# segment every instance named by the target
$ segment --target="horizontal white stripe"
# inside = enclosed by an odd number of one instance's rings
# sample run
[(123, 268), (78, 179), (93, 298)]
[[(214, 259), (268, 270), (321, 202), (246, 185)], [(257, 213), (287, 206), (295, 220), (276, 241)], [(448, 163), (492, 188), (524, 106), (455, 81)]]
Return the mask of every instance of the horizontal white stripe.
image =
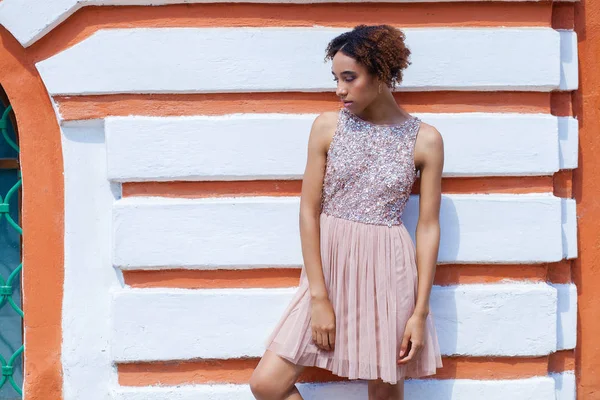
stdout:
[(562, 373), (551, 373), (550, 376), (555, 380), (556, 400), (576, 400), (576, 380), (575, 375), (573, 371), (567, 371)]
[[(216, 3), (227, 2), (231, 0), (51, 0), (3, 0), (0, 4), (0, 24), (7, 28), (16, 39), (25, 47), (29, 46), (49, 32), (75, 12), (79, 8), (90, 5), (159, 5), (189, 3)], [(314, 3), (337, 2), (372, 2), (376, 3), (383, 0), (287, 0), (283, 3)], [(386, 0), (401, 3), (466, 1), (464, 0)], [(281, 1), (273, 0), (246, 0), (251, 3), (281, 3)], [(509, 1), (528, 1), (526, 0), (505, 0)], [(465, 0), (467, 1), (479, 1), (481, 0)], [(561, 0), (565, 1), (577, 1), (575, 0)]]
[[(85, 40), (36, 65), (50, 94), (157, 93), (294, 91), (333, 91), (335, 87), (331, 77), (330, 64), (323, 61), (325, 47), (332, 38), (349, 30), (340, 28), (145, 28), (100, 30)], [(561, 73), (571, 73), (572, 68), (563, 68), (560, 33), (550, 28), (406, 28), (407, 43), (411, 50), (412, 65), (406, 70), (401, 90), (517, 90), (548, 91), (560, 88)], [(574, 40), (566, 40), (562, 42), (564, 51)]]
[(557, 289), (558, 296), (557, 331), (557, 350), (573, 349), (576, 347), (577, 337), (577, 287), (573, 284), (552, 284), (553, 287)]
[[(116, 201), (113, 216), (113, 264), (127, 269), (177, 267), (210, 269), (219, 267), (250, 268), (261, 266), (299, 266), (302, 262), (298, 224), (299, 201), (298, 197), (252, 197), (192, 199), (140, 198), (134, 197)], [(561, 214), (561, 199), (550, 195), (447, 195), (442, 197), (441, 214), (441, 237), (439, 262), (491, 263), (518, 263), (558, 261), (562, 259), (563, 252)], [(404, 214), (404, 221), (413, 238), (418, 216), (418, 196), (411, 196)]]
[[(301, 178), (305, 168), (307, 143), (311, 125), (318, 114), (233, 114), (224, 116), (175, 117), (110, 117), (105, 120), (108, 151), (108, 174), (110, 179), (118, 181), (171, 180), (272, 179)], [(576, 119), (540, 114), (508, 114), (464, 113), (458, 114), (414, 114), (425, 122), (435, 126), (444, 137), (445, 151), (444, 176), (550, 175), (562, 167), (575, 167), (577, 156), (577, 123)], [(558, 143), (560, 136), (560, 156)]]
[(108, 150), (109, 178), (120, 181), (204, 179), (206, 180), (237, 179), (300, 178), (305, 168), (308, 137), (315, 114), (294, 115), (290, 114), (243, 114), (214, 117), (150, 118), (146, 117), (106, 118), (105, 123)]
[[(124, 362), (135, 361), (180, 360), (198, 358), (222, 358), (257, 357), (263, 354), (265, 341), (293, 296), (296, 288), (280, 289), (217, 289), (195, 290), (171, 289), (128, 289), (114, 293), (113, 314), (112, 354), (115, 360)], [(431, 311), (438, 331), (440, 348), (444, 355), (497, 356), (542, 356), (556, 350), (557, 294), (555, 289), (544, 283), (531, 284), (488, 284), (433, 287), (431, 298)]]
[[(420, 380), (412, 379), (405, 382), (405, 395), (407, 399), (432, 400), (454, 400), (458, 399), (515, 400), (555, 400), (554, 393), (554, 380), (549, 377), (536, 377), (528, 379), (508, 380), (428, 379)], [(248, 385), (230, 385), (196, 385), (172, 387), (121, 387), (113, 390), (113, 400), (230, 400), (255, 400)], [(348, 400), (367, 400), (367, 382), (337, 382), (335, 383), (314, 384), (300, 383), (296, 385), (305, 400), (341, 399)], [(574, 398), (561, 398), (558, 400), (574, 400)]]

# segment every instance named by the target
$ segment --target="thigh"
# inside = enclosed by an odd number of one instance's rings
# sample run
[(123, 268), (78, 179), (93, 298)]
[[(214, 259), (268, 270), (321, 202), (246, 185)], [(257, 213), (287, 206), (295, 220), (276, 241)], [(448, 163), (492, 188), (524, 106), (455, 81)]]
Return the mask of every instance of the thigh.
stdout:
[(392, 384), (384, 382), (380, 380), (368, 380), (368, 400), (404, 400), (404, 379), (397, 381), (397, 384)]
[(267, 349), (252, 374), (250, 381), (250, 385), (259, 391), (265, 391), (271, 393), (280, 393), (285, 394), (294, 386), (300, 374), (304, 370), (305, 366), (296, 365), (273, 352)]

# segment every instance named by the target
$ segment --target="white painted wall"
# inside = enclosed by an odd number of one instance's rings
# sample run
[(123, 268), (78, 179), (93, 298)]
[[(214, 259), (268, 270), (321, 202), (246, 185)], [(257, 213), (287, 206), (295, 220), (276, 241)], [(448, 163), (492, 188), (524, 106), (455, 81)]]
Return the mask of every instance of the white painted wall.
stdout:
[[(297, 234), (297, 198), (235, 198), (192, 200), (184, 199), (144, 198), (119, 199), (119, 185), (109, 183), (107, 172), (109, 144), (105, 147), (102, 122), (71, 122), (63, 128), (66, 197), (64, 333), (63, 354), (65, 399), (153, 400), (158, 399), (253, 399), (247, 385), (196, 385), (173, 387), (125, 388), (117, 384), (113, 362), (221, 357), (260, 356), (264, 340), (296, 289), (230, 289), (196, 290), (122, 288), (121, 274), (111, 266), (111, 241), (116, 260), (129, 260), (128, 268), (148, 267), (154, 260), (168, 260), (156, 268), (188, 262), (191, 269), (199, 267), (197, 255), (213, 257), (217, 264), (235, 257), (258, 262), (244, 267), (253, 267), (286, 254), (295, 254), (290, 265), (300, 260), (297, 248), (282, 249), (280, 254), (266, 251), (278, 240), (288, 240)], [(432, 308), (443, 354), (480, 355), (545, 355), (557, 350), (574, 348), (576, 344), (576, 288), (572, 285), (514, 283), (433, 287)], [(492, 257), (491, 262), (504, 262), (508, 259), (540, 262), (550, 254), (558, 260), (573, 247), (575, 230), (574, 201), (540, 194), (536, 195), (445, 195), (442, 224), (453, 223), (457, 230), (446, 233), (460, 238), (455, 259)], [(407, 395), (425, 399), (494, 398), (501, 395), (516, 399), (547, 399), (574, 400), (575, 383), (571, 372), (529, 379), (491, 381), (471, 380), (412, 380), (407, 385)], [(300, 385), (306, 399), (317, 399), (326, 395), (358, 399), (365, 395), (363, 383), (333, 384)], [(409, 220), (418, 214), (415, 196), (406, 211)], [(489, 241), (499, 245), (504, 252), (490, 253), (484, 244)], [(173, 248), (161, 248), (161, 241), (172, 242)], [(248, 237), (258, 237), (258, 241), (248, 246)], [(231, 252), (231, 248), (244, 248), (244, 253)], [(454, 222), (446, 213), (454, 211)], [(245, 221), (239, 221), (242, 215), (251, 216)], [(190, 251), (176, 247), (190, 245)]]
[(65, 170), (65, 194), (64, 281), (62, 333), (63, 337), (62, 345), (63, 389), (65, 400), (110, 400), (109, 388), (116, 383), (116, 373), (110, 351), (110, 325), (106, 322), (112, 319), (110, 290), (121, 286), (121, 272), (112, 268), (110, 257), (111, 213), (113, 201), (120, 195), (118, 186), (109, 182), (106, 175), (106, 156), (103, 127), (99, 125), (85, 124), (76, 127), (63, 127), (61, 135)]
[[(0, 4), (0, 24), (6, 27), (17, 40), (25, 47), (29, 46), (52, 30), (76, 11), (83, 6), (104, 5), (157, 5), (191, 3), (212, 3), (227, 2), (231, 0), (51, 0), (3, 0)], [(288, 3), (312, 3), (335, 2), (356, 2), (360, 0), (289, 0)], [(451, 2), (460, 0), (385, 0), (399, 3), (406, 2)], [(253, 3), (276, 3), (278, 0), (244, 0)], [(361, 2), (378, 2), (382, 0), (361, 0)], [(527, 1), (525, 0), (505, 0), (509, 1)], [(576, 0), (563, 0), (567, 1), (578, 1)], [(477, 0), (465, 0), (469, 1), (479, 1)]]
[[(270, 114), (235, 114), (220, 116), (176, 117), (110, 117), (106, 119), (106, 129), (109, 178), (116, 181), (222, 180), (278, 179), (301, 179), (305, 168), (307, 143), (312, 123), (318, 114)], [(550, 175), (562, 168), (577, 167), (578, 128), (576, 119), (542, 114), (501, 114), (479, 113), (439, 114), (414, 114), (438, 129), (444, 138), (445, 152), (444, 176)]]
[[(299, 197), (251, 197), (195, 199), (149, 198), (134, 197), (121, 199), (115, 205), (113, 216), (114, 239), (113, 246), (113, 263), (125, 269), (174, 267), (209, 269), (221, 267), (233, 268), (280, 267), (298, 267), (302, 262), (298, 227)], [(495, 195), (443, 195), (440, 220), (442, 228), (439, 256), (439, 262), (478, 263), (522, 263), (560, 261), (563, 257), (562, 200), (549, 194)], [(411, 196), (404, 215), (405, 224), (413, 237), (418, 215), (418, 196)]]
[[(114, 269), (105, 265), (112, 277), (98, 289), (114, 293), (110, 301), (101, 298), (86, 305), (98, 310), (110, 321), (107, 336), (91, 335), (90, 345), (111, 355), (100, 364), (109, 392), (97, 393), (98, 399), (109, 397), (116, 400), (191, 399), (253, 399), (247, 385), (196, 385), (172, 387), (119, 388), (111, 363), (175, 359), (255, 357), (262, 355), (264, 340), (296, 289), (225, 289), (203, 290), (114, 288)], [(299, 251), (290, 239), (297, 236), (297, 198), (266, 197), (203, 199), (130, 198), (116, 199), (110, 195), (113, 208), (113, 252), (117, 265), (127, 259), (126, 268), (158, 268), (183, 265), (189, 268), (213, 268), (226, 262), (252, 260), (255, 264), (233, 266), (250, 268), (262, 265), (295, 265), (300, 263)], [(573, 285), (514, 283), (433, 287), (432, 307), (443, 355), (545, 355), (557, 350), (574, 348), (576, 336), (576, 289)], [(484, 262), (526, 262), (540, 262), (550, 254), (558, 261), (574, 245), (574, 202), (545, 194), (530, 195), (445, 195), (442, 221), (449, 226), (448, 237), (458, 237), (455, 259), (493, 257)], [(567, 373), (530, 379), (490, 381), (470, 380), (412, 380), (407, 385), (407, 395), (426, 399), (491, 398), (501, 392), (504, 399), (508, 392), (515, 399), (524, 398), (574, 400), (571, 376)], [(364, 385), (360, 383), (300, 385), (306, 399), (321, 398), (325, 395), (362, 398)], [(101, 128), (91, 123), (69, 122), (70, 138), (77, 142), (90, 142), (103, 146)], [(136, 118), (118, 118), (107, 123), (136, 121), (132, 130), (120, 125), (122, 135), (144, 131)], [(412, 197), (407, 210), (407, 225), (414, 229), (418, 197)], [(144, 119), (148, 126), (162, 132), (164, 119)], [(111, 140), (117, 138), (115, 129), (102, 157), (117, 147)], [(79, 221), (92, 236), (95, 226), (84, 219)], [(83, 368), (78, 376), (96, 376), (97, 370)], [(487, 241), (504, 250), (493, 253), (484, 246)], [(217, 265), (201, 265), (208, 258), (214, 259)], [(87, 196), (95, 196), (97, 192), (84, 187)], [(105, 180), (109, 177), (96, 172), (96, 180)], [(86, 171), (79, 168), (77, 174), (90, 173), (91, 164)], [(281, 248), (277, 241), (285, 242), (291, 248)], [(205, 122), (207, 118), (197, 117), (189, 120)], [(75, 384), (78, 393), (84, 390), (83, 385)], [(294, 255), (291, 262), (280, 257)], [(181, 123), (180, 118), (167, 123)]]
[[(553, 379), (549, 377), (536, 377), (527, 379), (513, 380), (469, 380), (465, 379), (447, 380), (407, 380), (405, 387), (406, 399), (433, 400), (479, 399), (494, 400), (555, 400), (555, 387)], [(230, 400), (255, 400), (247, 385), (189, 385), (175, 388), (171, 387), (123, 388), (115, 389), (113, 396), (114, 400)], [(367, 398), (367, 387), (365, 382), (311, 384), (299, 384), (298, 388), (305, 400), (339, 399), (350, 400), (363, 400)], [(574, 397), (562, 397), (558, 400), (574, 400)]]
[(54, 0), (50, 1), (38, 0), (3, 0), (0, 4), (0, 24), (9, 30), (12, 35), (25, 47), (29, 46), (49, 32), (65, 20), (79, 8), (80, 1), (76, 0)]
[[(157, 93), (229, 92), (300, 91), (334, 91), (329, 64), (323, 61), (325, 47), (333, 37), (348, 30), (344, 28), (270, 28), (145, 28), (100, 30), (90, 37), (58, 54), (38, 63), (37, 67), (50, 94)], [(407, 45), (412, 49), (412, 65), (405, 73), (401, 90), (521, 90), (544, 91), (571, 88), (560, 86), (561, 79), (572, 83), (576, 78), (560, 76), (574, 71), (563, 62), (560, 48), (575, 44), (574, 32), (559, 33), (551, 28), (406, 28)], [(568, 50), (569, 59), (577, 55), (575, 47)], [(144, 73), (140, 73), (140, 65), (144, 65)]]
[[(294, 294), (296, 288), (280, 289), (210, 289), (196, 290), (174, 289), (127, 289), (115, 292), (113, 301), (112, 352), (114, 359), (121, 362), (194, 359), (199, 358), (225, 358), (258, 357), (264, 353), (264, 343)], [(490, 284), (435, 287), (432, 291), (431, 310), (438, 332), (441, 352), (445, 355), (496, 356), (541, 356), (555, 351), (557, 344), (557, 290), (544, 283), (517, 283), (513, 284)]]
[[(114, 362), (219, 357), (260, 356), (264, 340), (295, 289), (231, 289), (193, 290), (124, 288), (119, 267), (126, 269), (177, 267), (207, 269), (215, 268), (298, 267), (301, 263), (297, 226), (298, 199), (262, 197), (194, 200), (150, 198), (119, 199), (119, 185), (110, 181), (299, 178), (303, 171), (308, 129), (315, 115), (247, 114), (217, 117), (155, 118), (126, 117), (106, 119), (106, 144), (103, 121), (65, 124), (62, 137), (65, 168), (65, 290), (63, 308), (64, 400), (253, 399), (247, 385), (195, 385), (176, 387), (125, 388), (118, 385)], [(269, 91), (333, 91), (334, 85), (322, 56), (327, 41), (347, 28), (165, 28), (103, 30), (37, 65), (50, 94), (262, 92)], [(414, 54), (402, 90), (528, 90), (533, 91), (572, 90), (577, 88), (577, 36), (571, 31), (557, 31), (547, 28), (479, 28), (459, 29), (425, 28), (405, 30)], [(577, 298), (575, 285), (513, 283), (433, 287), (432, 307), (443, 353), (467, 355), (542, 355), (576, 346)], [(534, 195), (461, 195), (443, 196), (440, 261), (468, 263), (526, 263), (549, 262), (577, 256), (575, 201), (538, 193)], [(443, 133), (448, 151), (445, 176), (512, 175), (548, 175), (562, 168), (577, 168), (577, 120), (539, 114), (420, 114)], [(575, 400), (575, 376), (570, 372), (519, 380), (412, 380), (407, 383), (407, 398), (456, 399)], [(82, 6), (113, 4), (167, 4), (205, 0), (3, 0), (0, 4), (0, 21), (24, 46), (32, 44)], [(365, 383), (300, 384), (306, 399), (329, 398), (364, 399)], [(412, 196), (405, 214), (406, 225), (414, 232), (419, 198)], [(260, 153), (260, 142), (274, 144)], [(319, 2), (323, 0), (291, 0), (295, 2)]]

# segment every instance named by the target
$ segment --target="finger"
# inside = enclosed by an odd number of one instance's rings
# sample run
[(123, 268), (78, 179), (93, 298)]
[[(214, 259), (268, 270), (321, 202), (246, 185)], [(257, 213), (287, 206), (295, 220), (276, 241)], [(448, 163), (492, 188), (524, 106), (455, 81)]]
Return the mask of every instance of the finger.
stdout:
[(336, 334), (335, 331), (334, 331), (329, 334), (330, 340), (331, 349), (332, 351), (335, 347)]
[(403, 360), (407, 357), (410, 352), (412, 348), (412, 343), (413, 342), (409, 341), (407, 346), (403, 353), (399, 354), (398, 364), (402, 363)]
[(329, 341), (328, 334), (325, 330), (322, 334), (323, 344), (323, 349), (327, 351), (329, 350)]
[(316, 337), (316, 342), (317, 346), (321, 348), (322, 346), (322, 337), (320, 332), (318, 331), (317, 330)]
[(320, 333), (318, 330), (315, 330), (314, 335), (315, 336), (314, 341), (315, 345), (319, 348), (321, 348), (322, 344), (322, 341)]
[(312, 332), (312, 337), (313, 343), (317, 344), (317, 335), (316, 330), (313, 329)]
[(324, 350), (328, 350), (329, 348), (329, 341), (327, 332), (323, 332), (322, 335), (322, 346)]
[(406, 354), (407, 348), (409, 343), (410, 337), (409, 335), (405, 335), (403, 338), (401, 345), (400, 353), (399, 356), (402, 357)]
[(411, 346), (410, 351), (409, 349), (408, 355), (404, 358), (400, 360), (400, 363), (403, 364), (410, 362), (415, 356), (415, 351), (416, 351), (415, 347)]

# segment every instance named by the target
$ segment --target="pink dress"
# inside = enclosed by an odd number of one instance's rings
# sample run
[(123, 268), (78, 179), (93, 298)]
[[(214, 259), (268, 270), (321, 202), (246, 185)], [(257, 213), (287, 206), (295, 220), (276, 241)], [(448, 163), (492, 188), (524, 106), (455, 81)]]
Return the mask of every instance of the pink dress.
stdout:
[(334, 374), (352, 379), (378, 379), (394, 384), (406, 377), (415, 378), (434, 374), (443, 365), (432, 314), (427, 317), (424, 347), (418, 358), (405, 365), (398, 365), (397, 361), (406, 323), (414, 309), (417, 293), (417, 271), (414, 244), (401, 219), (402, 214), (416, 178), (414, 159), (414, 145), (421, 121), (414, 116), (400, 125), (380, 125), (367, 122), (345, 108), (340, 110), (336, 130), (328, 151), (322, 198), (322, 212), (320, 218), (320, 239), (322, 266), (328, 294), (336, 315), (336, 343), (333, 351), (321, 350), (312, 341), (309, 282), (303, 267), (298, 290), (266, 342), (266, 348), (297, 365), (314, 366), (329, 370)]

